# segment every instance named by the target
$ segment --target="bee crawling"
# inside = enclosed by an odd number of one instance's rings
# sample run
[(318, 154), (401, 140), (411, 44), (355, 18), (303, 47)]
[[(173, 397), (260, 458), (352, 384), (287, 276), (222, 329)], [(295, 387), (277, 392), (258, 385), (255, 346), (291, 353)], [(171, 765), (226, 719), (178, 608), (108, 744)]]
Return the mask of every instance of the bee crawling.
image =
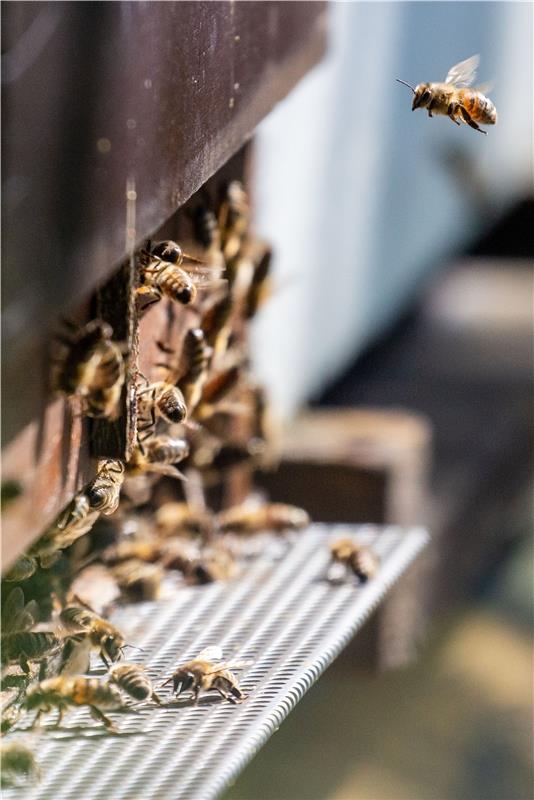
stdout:
[(351, 571), (358, 579), (360, 583), (365, 583), (374, 576), (378, 568), (379, 562), (377, 557), (372, 550), (367, 547), (361, 545), (349, 538), (343, 538), (332, 541), (330, 545), (331, 556), (334, 563), (344, 565), (345, 569)]
[(114, 459), (104, 459), (99, 462), (97, 475), (85, 489), (85, 495), (88, 501), (90, 509), (106, 515), (110, 515), (114, 513), (118, 507), (121, 487), (124, 480), (125, 466), (122, 461)]
[(215, 690), (226, 700), (234, 704), (241, 702), (247, 697), (240, 688), (237, 679), (230, 669), (238, 670), (250, 665), (251, 661), (242, 661), (226, 662), (222, 661), (222, 649), (216, 646), (206, 648), (194, 659), (178, 667), (171, 677), (161, 685), (164, 686), (172, 681), (174, 695), (179, 696), (186, 691), (192, 691), (194, 704), (197, 704), (200, 693)]
[(138, 701), (143, 701), (150, 699), (159, 705), (163, 704), (161, 700), (154, 690), (152, 683), (143, 666), (138, 664), (122, 664), (114, 665), (109, 671), (109, 675), (108, 682), (115, 684), (132, 698)]
[(296, 506), (280, 503), (267, 503), (260, 506), (255, 506), (244, 504), (232, 507), (221, 512), (217, 516), (217, 525), (219, 530), (224, 533), (245, 534), (253, 534), (268, 530), (279, 533), (300, 530), (310, 525), (310, 518), (306, 511)]
[(80, 676), (74, 677), (65, 677), (59, 676), (42, 681), (33, 686), (28, 690), (24, 703), (24, 708), (28, 711), (37, 711), (32, 727), (38, 724), (42, 713), (57, 708), (59, 712), (55, 726), (59, 726), (66, 710), (73, 706), (88, 706), (90, 712), (93, 717), (104, 724), (109, 731), (116, 731), (115, 727), (110, 719), (103, 713), (102, 709), (116, 710), (124, 706), (119, 690), (107, 682), (98, 679)]
[(111, 663), (120, 659), (126, 643), (124, 636), (116, 627), (85, 606), (72, 604), (63, 608), (59, 614), (59, 622), (67, 631), (76, 634), (84, 634), (91, 641), (91, 649), (97, 651), (108, 669)]

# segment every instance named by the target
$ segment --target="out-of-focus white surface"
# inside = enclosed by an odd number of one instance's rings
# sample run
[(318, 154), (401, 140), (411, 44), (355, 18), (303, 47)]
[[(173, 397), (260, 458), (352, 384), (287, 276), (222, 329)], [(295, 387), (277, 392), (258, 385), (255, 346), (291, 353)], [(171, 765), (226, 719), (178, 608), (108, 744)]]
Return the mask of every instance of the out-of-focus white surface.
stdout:
[[(306, 399), (337, 375), (371, 338), (388, 324), (411, 298), (427, 272), (486, 226), (516, 196), (533, 190), (532, 135), (533, 104), (532, 45), (533, 6), (526, 3), (409, 2), (405, 3), (332, 3), (330, 42), (327, 57), (264, 122), (258, 131), (255, 185), (256, 228), (275, 245), (277, 293), (256, 321), (253, 339), (258, 374), (271, 388), (275, 402), (287, 418)], [(397, 76), (411, 83), (443, 80), (450, 66), (475, 53), (481, 53), (480, 82), (495, 81), (492, 96), (499, 113), (499, 124), (483, 136), (464, 125), (459, 129), (444, 117), (429, 119), (424, 111), (411, 113), (411, 92), (394, 81)]]

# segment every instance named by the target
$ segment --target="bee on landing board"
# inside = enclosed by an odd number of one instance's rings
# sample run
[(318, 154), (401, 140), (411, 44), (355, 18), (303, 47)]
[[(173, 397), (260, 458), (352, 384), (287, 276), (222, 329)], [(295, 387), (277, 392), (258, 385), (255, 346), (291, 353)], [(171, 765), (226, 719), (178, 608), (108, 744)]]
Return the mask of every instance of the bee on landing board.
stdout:
[(360, 583), (365, 583), (375, 575), (379, 565), (378, 559), (371, 549), (361, 545), (349, 538), (341, 538), (330, 543), (330, 549), (332, 560), (334, 564), (343, 565), (346, 570), (350, 570), (357, 578)]
[(91, 649), (98, 652), (107, 669), (111, 663), (120, 659), (126, 643), (124, 636), (117, 628), (108, 621), (100, 617), (93, 611), (86, 606), (69, 604), (60, 611), (59, 616), (60, 625), (70, 633), (83, 634), (91, 641)]
[(494, 103), (483, 93), (482, 88), (469, 88), (474, 81), (479, 61), (479, 56), (475, 55), (451, 67), (443, 83), (419, 83), (415, 88), (403, 80), (395, 79), (399, 82), (409, 87), (413, 93), (412, 111), (418, 108), (426, 108), (430, 118), (434, 113), (448, 116), (457, 125), (463, 123), (484, 134), (488, 133), (481, 129), (478, 125), (494, 125), (497, 121), (497, 113)]
[(120, 664), (112, 667), (109, 672), (109, 677), (108, 681), (115, 684), (133, 699), (140, 702), (149, 699), (161, 706), (161, 701), (153, 688), (152, 683), (148, 675), (144, 666), (137, 664)]
[(199, 693), (215, 690), (226, 700), (234, 704), (242, 701), (247, 697), (240, 688), (237, 679), (230, 669), (238, 670), (250, 665), (251, 661), (240, 661), (226, 662), (222, 661), (222, 651), (217, 645), (206, 648), (194, 659), (178, 667), (171, 677), (161, 685), (164, 686), (172, 681), (174, 694), (178, 696), (187, 691), (192, 692), (194, 704), (198, 702)]
[(104, 682), (96, 678), (80, 677), (59, 677), (46, 679), (30, 688), (27, 693), (24, 706), (27, 711), (37, 710), (32, 727), (39, 723), (41, 714), (54, 708), (58, 709), (59, 713), (56, 726), (60, 724), (65, 711), (71, 706), (87, 706), (93, 718), (103, 723), (109, 731), (116, 730), (111, 720), (103, 713), (101, 709), (121, 709), (124, 705), (119, 690), (108, 682)]

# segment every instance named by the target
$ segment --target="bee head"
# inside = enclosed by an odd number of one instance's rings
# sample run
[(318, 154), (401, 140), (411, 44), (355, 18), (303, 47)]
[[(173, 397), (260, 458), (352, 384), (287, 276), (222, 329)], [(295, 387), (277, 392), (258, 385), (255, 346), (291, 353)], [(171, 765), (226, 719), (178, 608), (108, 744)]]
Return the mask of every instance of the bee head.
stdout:
[(173, 689), (174, 693), (178, 695), (185, 691), (191, 690), (195, 680), (194, 676), (191, 672), (187, 671), (180, 671), (173, 676)]
[(181, 248), (177, 243), (169, 240), (156, 244), (152, 250), (152, 255), (157, 257), (166, 262), (178, 265), (183, 261), (183, 252)]
[(118, 660), (122, 657), (122, 649), (125, 643), (116, 636), (110, 634), (103, 637), (101, 644), (103, 650), (109, 658), (110, 660), (114, 662)]
[(414, 91), (414, 95), (412, 105), (412, 112), (418, 108), (423, 108), (429, 105), (432, 98), (432, 91), (429, 84), (425, 83), (426, 84), (420, 84), (416, 87)]

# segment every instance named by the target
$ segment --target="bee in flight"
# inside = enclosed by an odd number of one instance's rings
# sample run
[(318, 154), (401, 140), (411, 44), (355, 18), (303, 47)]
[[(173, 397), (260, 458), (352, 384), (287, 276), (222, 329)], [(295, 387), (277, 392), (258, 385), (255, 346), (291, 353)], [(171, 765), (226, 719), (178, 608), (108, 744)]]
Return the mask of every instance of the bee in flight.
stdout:
[(246, 699), (246, 695), (242, 691), (235, 676), (230, 670), (233, 669), (237, 670), (249, 665), (250, 661), (244, 661), (226, 662), (222, 661), (222, 649), (216, 646), (211, 646), (206, 648), (194, 659), (178, 667), (171, 677), (161, 685), (164, 686), (172, 681), (173, 685), (173, 691), (177, 696), (186, 691), (191, 691), (193, 695), (193, 700), (196, 705), (200, 693), (214, 689), (226, 700), (234, 704)]
[(482, 91), (483, 87), (475, 88), (469, 88), (474, 81), (479, 61), (479, 56), (475, 55), (451, 67), (443, 83), (419, 83), (415, 88), (403, 80), (395, 80), (409, 87), (413, 93), (412, 111), (418, 108), (426, 108), (430, 118), (434, 113), (448, 116), (457, 125), (463, 123), (484, 134), (488, 133), (479, 127), (479, 123), (485, 125), (494, 125), (497, 121), (497, 112), (494, 104)]
[(2, 630), (0, 643), (1, 647), (2, 664), (9, 664), (18, 663), (22, 670), (28, 675), (32, 674), (29, 662), (39, 662), (50, 655), (60, 647), (61, 643), (59, 639), (53, 632), (37, 631), (32, 630), (40, 618), (37, 603), (33, 600), (25, 604), (24, 593), (20, 587), (15, 587), (9, 594), (2, 606), (1, 623)]
[[(195, 302), (197, 295), (197, 284), (203, 284), (206, 288), (213, 284), (220, 276), (221, 268), (211, 266), (183, 252), (182, 248), (175, 242), (169, 240), (158, 243), (153, 248), (148, 241), (146, 248), (140, 252), (140, 275), (142, 284), (136, 291), (137, 296), (144, 308), (165, 296), (182, 305), (188, 305)], [(183, 261), (197, 262), (189, 265)]]

